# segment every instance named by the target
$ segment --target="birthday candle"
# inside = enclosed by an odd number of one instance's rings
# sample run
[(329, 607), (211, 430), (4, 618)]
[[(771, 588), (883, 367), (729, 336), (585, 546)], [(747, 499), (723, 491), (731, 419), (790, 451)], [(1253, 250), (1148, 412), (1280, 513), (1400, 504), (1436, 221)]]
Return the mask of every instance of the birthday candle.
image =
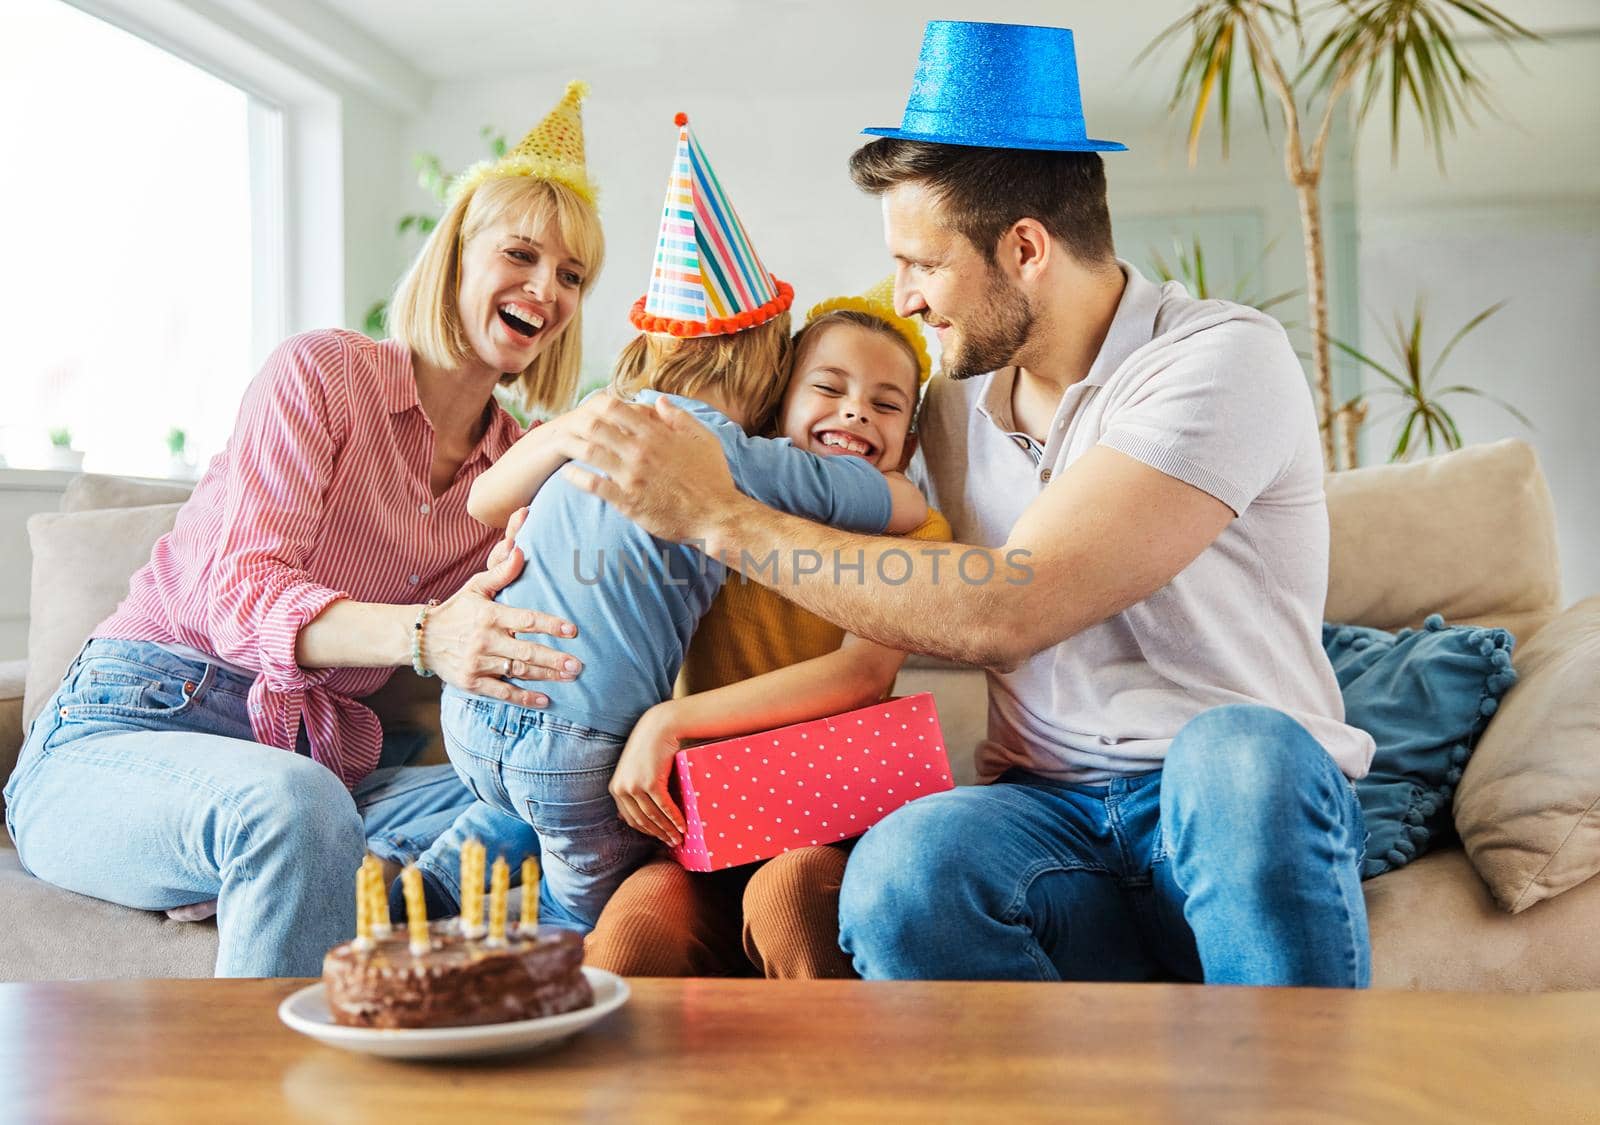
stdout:
[(369, 879), (372, 927), (374, 939), (387, 939), (393, 930), (389, 910), (387, 890), (383, 880), (383, 864), (375, 857), (370, 856), (372, 873)]
[(537, 861), (530, 857), (524, 859), (521, 870), (522, 904), (521, 918), (519, 922), (519, 930), (522, 934), (530, 936), (537, 934), (538, 922), (538, 908), (540, 872)]
[(421, 873), (415, 865), (408, 865), (402, 873), (402, 882), (407, 911), (407, 916), (411, 953), (417, 957), (427, 953), (431, 947)]
[(357, 873), (356, 886), (356, 932), (355, 942), (358, 948), (370, 948), (373, 943), (372, 938), (370, 907), (370, 869), (364, 861)]
[(504, 945), (506, 941), (507, 915), (507, 902), (509, 891), (509, 867), (503, 855), (497, 857), (492, 870), (489, 931), (488, 940), (489, 945)]
[(461, 862), (461, 923), (463, 935), (476, 936), (483, 932), (483, 902), (485, 845), (476, 840), (470, 840), (462, 847)]

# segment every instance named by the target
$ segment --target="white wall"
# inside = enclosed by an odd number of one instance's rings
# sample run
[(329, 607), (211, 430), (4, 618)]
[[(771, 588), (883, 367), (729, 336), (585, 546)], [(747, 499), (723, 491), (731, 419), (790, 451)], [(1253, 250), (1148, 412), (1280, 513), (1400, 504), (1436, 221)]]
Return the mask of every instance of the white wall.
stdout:
[[(1427, 299), (1425, 350), (1431, 357), (1469, 317), (1504, 298), (1509, 304), (1461, 343), (1442, 372), (1442, 383), (1472, 385), (1509, 400), (1532, 419), (1533, 432), (1486, 402), (1469, 397), (1447, 400), (1469, 442), (1519, 436), (1534, 444), (1554, 494), (1567, 600), (1600, 593), (1600, 462), (1593, 430), (1600, 413), (1600, 171), (1600, 31), (1554, 38), (1545, 46), (1522, 48), (1515, 58), (1486, 47), (1471, 52), (1497, 102), (1499, 119), (1485, 115), (1448, 145), (1445, 176), (1406, 132), (1401, 164), (1391, 165), (1386, 124), (1376, 122), (1362, 134), (1357, 163), (1364, 350), (1380, 359), (1382, 329), (1398, 310), (1408, 313), (1419, 293)], [(1368, 462), (1385, 458), (1392, 443), (1393, 422), (1366, 427), (1365, 450)]]

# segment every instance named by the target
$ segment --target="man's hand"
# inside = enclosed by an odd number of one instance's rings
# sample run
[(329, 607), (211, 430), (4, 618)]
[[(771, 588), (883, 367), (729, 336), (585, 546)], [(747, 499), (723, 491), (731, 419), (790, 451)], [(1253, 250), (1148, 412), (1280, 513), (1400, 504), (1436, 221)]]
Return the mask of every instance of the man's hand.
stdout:
[(633, 828), (670, 846), (679, 845), (687, 829), (682, 812), (670, 795), (668, 781), (672, 764), (681, 743), (669, 720), (669, 702), (650, 708), (635, 726), (615, 769), (609, 788), (623, 820)]
[(661, 398), (652, 405), (630, 404), (606, 395), (608, 402), (588, 419), (588, 424), (564, 446), (570, 457), (604, 473), (604, 478), (577, 465), (568, 465), (561, 471), (573, 485), (601, 497), (654, 536), (678, 542), (710, 539), (710, 530), (737, 508), (740, 499), (717, 436), (687, 413)]

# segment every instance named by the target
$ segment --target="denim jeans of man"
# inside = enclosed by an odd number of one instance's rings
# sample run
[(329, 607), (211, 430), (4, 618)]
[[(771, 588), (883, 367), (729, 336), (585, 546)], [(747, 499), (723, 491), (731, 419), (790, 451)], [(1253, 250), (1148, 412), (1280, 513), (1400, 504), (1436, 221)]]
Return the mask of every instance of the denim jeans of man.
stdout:
[(386, 740), (381, 766), (349, 791), (332, 772), (306, 756), (254, 742), (246, 702), (251, 681), (223, 667), (187, 659), (145, 642), (99, 639), (88, 643), (33, 726), (6, 790), (7, 822), (23, 865), (38, 878), (69, 890), (140, 909), (161, 910), (215, 898), (218, 902), (218, 976), (316, 976), (327, 948), (355, 934), (355, 872), (367, 849), (385, 860), (406, 863), (450, 826), (473, 800), (450, 766), (405, 767), (389, 763), (415, 749), (415, 740)]
[[(622, 822), (608, 787), (626, 739), (565, 721), (554, 715), (446, 688), (440, 717), (447, 751), (461, 779), (479, 801), (417, 861), (429, 878), (445, 879), (458, 862), (460, 844), (473, 835), (506, 838), (514, 834), (512, 825), (531, 826), (543, 865), (541, 919), (588, 933), (621, 881), (655, 851), (655, 842)], [(496, 853), (493, 843), (485, 843), (491, 861)]]
[(1366, 836), (1354, 789), (1322, 747), (1292, 718), (1261, 706), (1229, 706), (1202, 713), (1179, 731), (1161, 770), (1094, 785), (1061, 783), (1015, 769), (991, 785), (959, 788), (912, 802), (869, 830), (852, 853), (841, 894), (841, 944), (864, 978), (1138, 981), (1168, 979), (1234, 984), (1366, 987), (1371, 976), (1367, 921), (1359, 874)]

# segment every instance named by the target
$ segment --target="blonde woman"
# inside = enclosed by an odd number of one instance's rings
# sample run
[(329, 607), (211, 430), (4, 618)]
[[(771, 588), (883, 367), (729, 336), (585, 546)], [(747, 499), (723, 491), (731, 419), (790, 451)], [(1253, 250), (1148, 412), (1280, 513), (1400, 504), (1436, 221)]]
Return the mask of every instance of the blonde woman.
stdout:
[(557, 108), (503, 161), (471, 170), (393, 299), (390, 341), (332, 329), (293, 337), (278, 348), (245, 394), (235, 430), (114, 614), (97, 628), (33, 728), (5, 793), (8, 825), (23, 862), (35, 876), (76, 892), (152, 911), (217, 899), (220, 976), (314, 975), (326, 948), (354, 932), (353, 876), (366, 848), (397, 862), (436, 836), (472, 799), (448, 767), (398, 768), (386, 759), (378, 719), (360, 701), (403, 667), (478, 695), (537, 708), (548, 702), (536, 683), (578, 674), (576, 661), (517, 634), (576, 635), (574, 624), (492, 602), (523, 564), (503, 551), (480, 571), (498, 536), (466, 513), (472, 482), (522, 434), (491, 394), (510, 383), (530, 406), (561, 410), (572, 400), (579, 372), (580, 303), (601, 265), (603, 241), (584, 164), (578, 110), (583, 90), (575, 83)]

